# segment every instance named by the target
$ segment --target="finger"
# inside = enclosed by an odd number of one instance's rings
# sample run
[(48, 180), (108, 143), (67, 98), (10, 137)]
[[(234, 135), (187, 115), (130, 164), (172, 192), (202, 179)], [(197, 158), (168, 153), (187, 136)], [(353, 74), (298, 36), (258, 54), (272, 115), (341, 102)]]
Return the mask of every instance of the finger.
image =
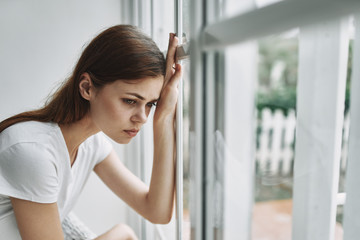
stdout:
[(174, 35), (176, 34), (171, 34), (172, 37), (170, 37), (169, 42), (169, 43), (166, 60), (166, 75), (170, 77), (172, 74), (172, 68), (175, 62), (175, 58), (176, 50), (178, 43), (178, 38)]
[(173, 48), (173, 44), (175, 39), (178, 40), (175, 33), (170, 33), (169, 38), (168, 48), (167, 53), (166, 59), (170, 59), (171, 57), (171, 51)]
[(166, 75), (168, 78), (169, 79), (172, 75), (172, 71), (175, 64), (175, 60), (176, 50), (178, 42), (178, 40), (176, 36), (174, 36), (173, 40), (170, 40), (169, 45), (168, 52), (167, 50), (166, 67)]
[(170, 87), (175, 87), (173, 86), (177, 87), (182, 75), (182, 68), (180, 64), (176, 64), (175, 67), (175, 72), (172, 76), (167, 84)]

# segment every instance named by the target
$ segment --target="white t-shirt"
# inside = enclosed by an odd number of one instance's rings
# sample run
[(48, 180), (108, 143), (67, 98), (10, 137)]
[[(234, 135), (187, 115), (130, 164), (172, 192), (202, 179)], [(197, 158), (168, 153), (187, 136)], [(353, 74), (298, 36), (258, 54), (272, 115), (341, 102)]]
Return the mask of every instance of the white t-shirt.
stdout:
[(76, 160), (71, 168), (69, 155), (66, 144), (58, 124), (54, 123), (44, 123), (33, 121), (29, 121), (16, 124), (9, 127), (0, 133), (0, 239), (18, 239), (18, 232), (11, 203), (9, 197), (12, 197), (40, 203), (52, 203), (57, 202), (61, 221), (64, 219), (74, 206), (89, 176), (95, 165), (105, 159), (112, 149), (112, 145), (101, 132), (90, 137), (83, 142), (79, 147)]

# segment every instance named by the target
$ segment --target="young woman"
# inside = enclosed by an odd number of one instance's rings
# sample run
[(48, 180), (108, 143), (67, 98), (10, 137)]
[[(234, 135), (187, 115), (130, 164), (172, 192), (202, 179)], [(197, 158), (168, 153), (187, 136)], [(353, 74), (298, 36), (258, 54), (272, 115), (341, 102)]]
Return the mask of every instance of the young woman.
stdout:
[[(0, 239), (49, 240), (64, 239), (64, 221), (70, 212), (92, 169), (114, 193), (145, 218), (154, 223), (168, 223), (172, 216), (174, 192), (174, 144), (175, 140), (174, 121), (178, 91), (177, 87), (181, 74), (181, 66), (175, 63), (175, 55), (178, 39), (174, 34), (170, 34), (169, 46), (166, 61), (154, 42), (135, 27), (127, 25), (117, 25), (102, 32), (85, 48), (70, 78), (56, 91), (43, 108), (19, 114), (9, 118), (0, 123)], [(154, 136), (154, 148), (153, 171), (149, 188), (127, 169), (122, 163), (103, 133), (119, 144), (127, 144), (137, 134), (146, 121), (150, 111), (156, 105), (153, 122)], [(96, 239), (136, 239), (135, 234), (125, 225), (118, 225)]]

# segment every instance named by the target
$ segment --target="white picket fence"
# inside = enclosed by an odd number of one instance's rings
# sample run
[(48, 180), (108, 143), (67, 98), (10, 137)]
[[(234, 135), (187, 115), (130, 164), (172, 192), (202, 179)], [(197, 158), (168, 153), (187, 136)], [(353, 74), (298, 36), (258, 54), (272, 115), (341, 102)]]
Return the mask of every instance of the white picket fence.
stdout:
[[(257, 173), (262, 176), (271, 176), (275, 177), (284, 176), (291, 176), (293, 172), (294, 150), (295, 133), (296, 121), (295, 110), (290, 110), (286, 117), (281, 109), (272, 112), (270, 109), (266, 108), (262, 110), (258, 119), (257, 128), (256, 161), (257, 169)], [(343, 134), (341, 160), (341, 170), (346, 171), (346, 162), (348, 150), (349, 122), (349, 114), (346, 114), (344, 119)]]

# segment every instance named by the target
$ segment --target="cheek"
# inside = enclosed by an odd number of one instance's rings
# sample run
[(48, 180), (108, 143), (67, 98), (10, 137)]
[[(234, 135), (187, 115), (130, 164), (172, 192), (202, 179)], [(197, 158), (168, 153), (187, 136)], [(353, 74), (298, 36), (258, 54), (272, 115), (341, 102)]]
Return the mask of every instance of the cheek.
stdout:
[(154, 113), (155, 109), (155, 107), (153, 107), (148, 109), (147, 108), (146, 113), (147, 117), (149, 117), (149, 115)]
[(110, 100), (106, 99), (98, 99), (91, 107), (91, 114), (93, 119), (96, 120), (104, 121), (106, 122), (110, 120), (111, 121), (116, 119), (121, 115), (119, 107), (120, 104)]

